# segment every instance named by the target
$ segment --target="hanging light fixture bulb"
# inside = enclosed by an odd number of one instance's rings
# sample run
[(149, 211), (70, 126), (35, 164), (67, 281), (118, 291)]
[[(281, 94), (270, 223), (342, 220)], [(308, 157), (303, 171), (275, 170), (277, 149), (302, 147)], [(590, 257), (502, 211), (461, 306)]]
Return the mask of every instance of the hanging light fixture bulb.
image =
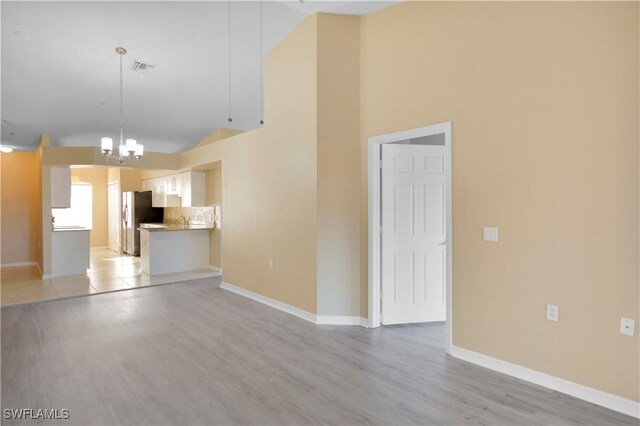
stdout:
[[(125, 48), (121, 47), (117, 47), (115, 51), (120, 57), (120, 140), (118, 148), (118, 156), (115, 160), (120, 164), (124, 164), (128, 158), (133, 159), (135, 157), (138, 162), (143, 153), (144, 150), (143, 145), (137, 143), (136, 139), (124, 139), (124, 129), (123, 125), (124, 121), (123, 100), (123, 75), (122, 71), (123, 67), (123, 57), (127, 52)], [(113, 150), (113, 139), (109, 137), (102, 137), (101, 142), (101, 149), (103, 154), (107, 160), (111, 157)]]
[(109, 157), (112, 151), (113, 147), (113, 142), (112, 138), (108, 137), (102, 137), (101, 142), (101, 147), (103, 155), (107, 157)]

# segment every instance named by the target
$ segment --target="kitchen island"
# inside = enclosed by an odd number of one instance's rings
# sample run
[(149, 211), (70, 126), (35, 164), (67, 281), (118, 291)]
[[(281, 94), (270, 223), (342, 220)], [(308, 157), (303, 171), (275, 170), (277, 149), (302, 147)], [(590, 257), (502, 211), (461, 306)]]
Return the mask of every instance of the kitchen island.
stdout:
[(177, 225), (155, 224), (140, 224), (140, 251), (142, 271), (149, 275), (155, 275), (188, 271), (209, 268), (209, 231), (214, 227), (207, 225)]

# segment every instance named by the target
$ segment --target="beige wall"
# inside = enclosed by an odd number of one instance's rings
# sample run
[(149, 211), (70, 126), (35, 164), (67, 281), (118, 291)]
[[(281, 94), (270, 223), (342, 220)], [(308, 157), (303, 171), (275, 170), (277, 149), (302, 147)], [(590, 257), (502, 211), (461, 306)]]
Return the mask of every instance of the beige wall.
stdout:
[(35, 167), (33, 172), (36, 180), (36, 197), (35, 201), (36, 209), (36, 221), (33, 225), (32, 232), (35, 232), (36, 236), (36, 261), (40, 268), (40, 269), (44, 274), (43, 239), (42, 225), (43, 226), (42, 218), (44, 195), (43, 191), (42, 168), (42, 151), (39, 147), (35, 153)]
[(2, 264), (29, 262), (36, 262), (38, 258), (38, 221), (40, 216), (38, 211), (39, 187), (36, 173), (37, 161), (35, 152), (14, 152), (9, 154), (0, 153), (1, 172), (0, 185), (1, 234), (0, 249), (0, 260)]
[[(454, 345), (638, 401), (639, 338), (618, 335), (619, 316), (639, 319), (639, 175), (638, 3), (467, 2), (405, 2), (360, 18), (310, 16), (269, 53), (265, 67), (265, 127), (206, 144), (167, 160), (159, 170), (185, 170), (221, 160), (225, 236), (222, 241), (225, 281), (314, 313), (367, 316), (367, 137), (452, 120), (453, 126)], [(481, 242), (482, 226), (499, 226), (501, 241), (495, 245)], [(560, 305), (559, 323), (544, 320), (545, 303)], [(349, 259), (331, 259), (332, 244)], [(351, 36), (359, 19), (359, 49)], [(318, 276), (327, 270), (338, 279), (329, 282)], [(321, 229), (342, 229), (325, 240)], [(359, 138), (359, 156), (351, 150), (353, 138)], [(42, 167), (42, 181), (47, 183), (47, 165)], [(353, 213), (355, 199), (359, 200), (359, 216)], [(275, 269), (267, 269), (267, 259), (274, 259)], [(43, 205), (49, 202), (44, 188)]]
[[(262, 128), (199, 147), (180, 155), (180, 169), (186, 169), (217, 161), (222, 161), (222, 197), (224, 201), (222, 250), (225, 281), (311, 312), (316, 313), (316, 274), (317, 94), (317, 15), (306, 20), (268, 54), (265, 66), (265, 124)], [(267, 269), (268, 258), (274, 260), (274, 269)]]
[(108, 217), (107, 194), (107, 168), (71, 168), (71, 174), (72, 180), (77, 179), (81, 182), (91, 183), (92, 187), (93, 197), (92, 216), (92, 229), (90, 233), (90, 247), (106, 247), (108, 244)]
[[(366, 137), (452, 120), (453, 126), (453, 226), (454, 344), (465, 348), (637, 401), (639, 397), (639, 339), (619, 335), (620, 316), (639, 319), (639, 123), (638, 3), (527, 3), (495, 2), (469, 3), (407, 2), (363, 17), (361, 24), (361, 57), (362, 159), (366, 159)], [(362, 239), (366, 242), (366, 161), (362, 168)], [(482, 226), (500, 227), (500, 243), (492, 244), (482, 242)], [(545, 320), (545, 303), (559, 304), (559, 323)], [(366, 271), (363, 267), (362, 294), (366, 295)], [(363, 243), (361, 256), (365, 265), (367, 245)]]
[(221, 245), (222, 227), (221, 215), (222, 199), (222, 176), (221, 169), (219, 166), (218, 168), (205, 171), (205, 178), (206, 200), (206, 206), (218, 209), (217, 213), (220, 217), (216, 229), (210, 231), (210, 265), (218, 267), (222, 267), (222, 249)]
[(196, 146), (201, 146), (216, 142), (221, 140), (227, 138), (243, 133), (244, 131), (230, 128), (218, 128)]
[(41, 257), (39, 264), (43, 275), (48, 277), (51, 273), (51, 234), (52, 230), (51, 199), (51, 166), (45, 164), (45, 151), (51, 146), (51, 139), (50, 135), (45, 133), (41, 135), (41, 140), (38, 148), (36, 152), (37, 156), (37, 163), (41, 166), (37, 169), (40, 173), (40, 182), (41, 201), (40, 205), (41, 209), (39, 234), (41, 238), (39, 242)]
[(120, 171), (120, 184), (122, 192), (133, 191), (142, 191), (141, 170), (122, 168)]
[(317, 270), (318, 314), (360, 316), (360, 296), (359, 183), (359, 17), (327, 14), (318, 14), (318, 84), (317, 203)]
[[(47, 145), (43, 147), (42, 160), (43, 164), (54, 166), (72, 165), (79, 166), (87, 166), (118, 167), (118, 163), (112, 159), (107, 159), (102, 154), (100, 148), (96, 146), (82, 147), (63, 147)], [(138, 161), (134, 160), (128, 160), (123, 170), (159, 169), (164, 170), (172, 170), (177, 168), (179, 159), (177, 154), (150, 152), (145, 151), (144, 156)]]

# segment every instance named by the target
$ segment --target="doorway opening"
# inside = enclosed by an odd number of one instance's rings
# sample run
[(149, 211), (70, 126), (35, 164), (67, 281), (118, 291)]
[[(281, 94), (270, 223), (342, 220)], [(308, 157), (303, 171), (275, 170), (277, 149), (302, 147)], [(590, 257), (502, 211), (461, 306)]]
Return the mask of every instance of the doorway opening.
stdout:
[(369, 138), (368, 145), (368, 234), (369, 238), (368, 251), (369, 268), (368, 287), (369, 328), (389, 324), (440, 321), (445, 320), (445, 351), (450, 354), (452, 341), (452, 259), (451, 184), (451, 121), (423, 127)]
[(121, 249), (120, 238), (120, 222), (121, 218), (120, 207), (120, 186), (119, 182), (112, 182), (107, 184), (107, 198), (108, 220), (107, 226), (108, 234), (108, 249), (112, 251), (120, 253)]

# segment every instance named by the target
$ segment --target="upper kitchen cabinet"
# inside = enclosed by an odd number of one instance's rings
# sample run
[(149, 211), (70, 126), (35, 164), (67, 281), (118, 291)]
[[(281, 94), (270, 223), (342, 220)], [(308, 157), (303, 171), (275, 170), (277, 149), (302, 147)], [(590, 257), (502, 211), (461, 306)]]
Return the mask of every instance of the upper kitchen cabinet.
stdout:
[(50, 181), (51, 189), (51, 208), (71, 208), (71, 179), (70, 168), (66, 167), (51, 167), (51, 177)]
[(201, 207), (205, 206), (205, 172), (188, 172), (182, 174), (183, 178), (182, 179), (182, 207)]
[(204, 172), (186, 172), (178, 174), (149, 179), (143, 181), (143, 189), (153, 191), (152, 200), (153, 207), (200, 207), (205, 205), (205, 176)]

